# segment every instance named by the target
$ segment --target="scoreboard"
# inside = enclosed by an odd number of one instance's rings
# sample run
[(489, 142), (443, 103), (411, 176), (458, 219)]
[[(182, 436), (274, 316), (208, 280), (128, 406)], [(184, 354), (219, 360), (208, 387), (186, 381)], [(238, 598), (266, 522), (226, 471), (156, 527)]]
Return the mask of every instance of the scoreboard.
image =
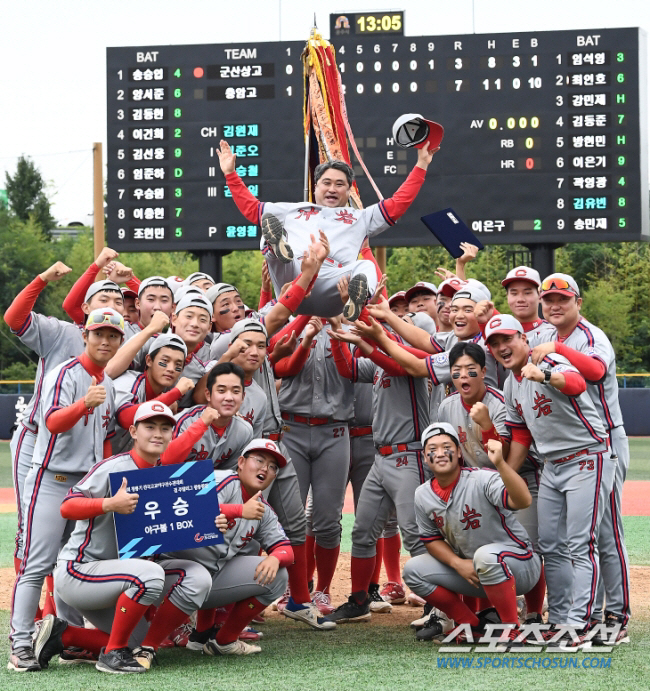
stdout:
[[(377, 243), (389, 246), (431, 245), (436, 241), (420, 221), (422, 215), (451, 206), (487, 245), (648, 240), (647, 112), (646, 107), (646, 34), (637, 28), (444, 36), (405, 36), (403, 12), (332, 15), (330, 41), (336, 50), (350, 122), (361, 156), (384, 196), (393, 194), (415, 163), (416, 152), (398, 147), (392, 139), (392, 123), (401, 113), (418, 113), (445, 126), (445, 136), (419, 196), (398, 224), (381, 235)], [(262, 201), (301, 201), (304, 162), (302, 41), (235, 44), (109, 48), (107, 52), (108, 124), (108, 243), (123, 251), (256, 249), (259, 245), (259, 228), (247, 222), (238, 212), (220, 170), (214, 147), (225, 138), (237, 152), (237, 170), (252, 193)], [(360, 166), (353, 160), (363, 203), (368, 206), (378, 200)]]

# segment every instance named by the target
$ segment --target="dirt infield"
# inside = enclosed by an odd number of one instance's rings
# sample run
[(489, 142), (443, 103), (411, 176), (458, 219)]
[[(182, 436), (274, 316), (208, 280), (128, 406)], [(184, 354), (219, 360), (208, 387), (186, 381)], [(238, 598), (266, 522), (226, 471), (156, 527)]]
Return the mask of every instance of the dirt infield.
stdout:
[[(633, 617), (645, 621), (650, 621), (650, 566), (631, 566), (631, 596)], [(394, 607), (391, 614), (375, 614), (370, 621), (358, 624), (363, 625), (393, 627), (408, 626), (411, 621), (419, 617), (421, 613), (421, 609), (405, 605)], [(346, 599), (350, 589), (350, 555), (344, 552), (341, 556), (337, 570), (332, 583), (332, 596), (333, 604), (338, 605)], [(0, 569), (0, 609), (10, 609), (11, 596), (14, 578), (14, 570), (9, 568)], [(269, 616), (281, 616), (269, 610)], [(402, 557), (402, 563), (406, 563), (407, 557)]]

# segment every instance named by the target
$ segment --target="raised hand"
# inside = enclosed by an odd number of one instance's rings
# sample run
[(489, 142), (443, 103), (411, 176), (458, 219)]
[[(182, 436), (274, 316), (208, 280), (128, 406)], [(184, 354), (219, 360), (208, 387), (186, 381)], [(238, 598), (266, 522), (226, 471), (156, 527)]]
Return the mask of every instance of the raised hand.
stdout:
[(139, 493), (128, 493), (127, 483), (127, 479), (123, 478), (122, 484), (116, 494), (112, 497), (106, 498), (101, 506), (105, 513), (111, 511), (115, 513), (124, 514), (130, 514), (134, 513), (136, 507), (139, 499)]
[(175, 386), (181, 393), (183, 395), (195, 388), (195, 382), (187, 377), (181, 377), (178, 381)]
[(60, 261), (57, 261), (45, 271), (40, 274), (41, 279), (46, 282), (52, 282), (57, 281), (67, 274), (71, 272), (72, 269)]
[(249, 520), (261, 520), (265, 512), (265, 505), (260, 499), (262, 495), (262, 491), (258, 491), (254, 496), (250, 498), (247, 502), (243, 504), (242, 513), (242, 518)]
[(156, 334), (163, 333), (165, 329), (169, 327), (170, 321), (169, 316), (160, 310), (156, 310), (153, 314), (150, 322), (148, 326), (151, 332)]
[(94, 263), (100, 270), (104, 268), (108, 263), (115, 259), (119, 256), (118, 252), (108, 247), (104, 247), (99, 254)]
[(490, 320), (494, 313), (495, 307), (494, 303), (489, 300), (482, 300), (475, 304), (474, 310), (474, 314), (479, 324), (486, 324)]
[(236, 157), (226, 140), (220, 140), (220, 147), (215, 148), (215, 151), (219, 159), (220, 166), (224, 175), (235, 172), (236, 161)]

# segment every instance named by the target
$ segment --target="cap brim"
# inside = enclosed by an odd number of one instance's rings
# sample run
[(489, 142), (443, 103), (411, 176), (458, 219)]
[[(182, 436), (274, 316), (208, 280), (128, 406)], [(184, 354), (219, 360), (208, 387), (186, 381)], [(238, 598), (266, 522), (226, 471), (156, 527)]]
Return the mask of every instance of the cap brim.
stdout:
[(541, 292), (541, 297), (551, 294), (558, 294), (570, 297), (580, 297), (576, 293), (570, 290), (566, 289), (557, 289), (553, 288), (548, 290)]
[(507, 278), (502, 281), (501, 284), (503, 287), (507, 287), (511, 283), (518, 281), (521, 281), (530, 283), (539, 289), (540, 283), (531, 278), (524, 276), (519, 276), (517, 277)]
[(85, 330), (89, 331), (98, 329), (103, 328), (110, 328), (116, 331), (122, 335), (125, 333), (121, 328), (115, 325), (105, 322), (103, 323), (95, 324), (89, 326), (87, 325), (85, 326)]
[(419, 149), (423, 148), (426, 143), (429, 142), (429, 151), (432, 152), (439, 148), (444, 135), (444, 128), (436, 122), (423, 119), (429, 126), (429, 133), (426, 139), (418, 144), (415, 145), (415, 148)]
[(134, 420), (134, 424), (158, 417), (163, 418), (167, 420), (174, 426), (176, 422), (175, 418), (164, 413), (156, 412), (152, 412), (151, 414), (145, 415), (139, 418), (136, 417)]
[(407, 291), (404, 297), (409, 303), (415, 294), (422, 293), (428, 293), (435, 296), (437, 293), (429, 288), (424, 286), (420, 287), (413, 287)]
[(489, 340), (492, 336), (501, 334), (502, 335), (513, 335), (517, 333), (524, 333), (516, 329), (497, 329), (490, 332), (490, 334), (485, 336), (485, 341), (489, 343)]
[(269, 454), (273, 456), (276, 460), (280, 468), (285, 467), (287, 463), (286, 458), (281, 454), (269, 448), (264, 446), (259, 447), (247, 448), (245, 452), (248, 453), (256, 451), (264, 452)]

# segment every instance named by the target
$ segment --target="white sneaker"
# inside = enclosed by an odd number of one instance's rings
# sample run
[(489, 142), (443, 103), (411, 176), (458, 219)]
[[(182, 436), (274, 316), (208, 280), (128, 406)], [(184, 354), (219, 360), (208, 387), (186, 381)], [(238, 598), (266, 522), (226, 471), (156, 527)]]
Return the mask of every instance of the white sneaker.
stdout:
[(218, 644), (215, 639), (212, 639), (206, 643), (203, 649), (203, 653), (211, 656), (224, 655), (246, 655), (258, 653), (262, 651), (261, 647), (249, 644), (239, 639), (229, 644), (223, 645)]
[(281, 612), (287, 617), (305, 623), (318, 630), (330, 630), (336, 628), (336, 623), (325, 619), (321, 617), (317, 606), (309, 602), (302, 605), (298, 605), (296, 609), (290, 609), (291, 605), (287, 606)]

